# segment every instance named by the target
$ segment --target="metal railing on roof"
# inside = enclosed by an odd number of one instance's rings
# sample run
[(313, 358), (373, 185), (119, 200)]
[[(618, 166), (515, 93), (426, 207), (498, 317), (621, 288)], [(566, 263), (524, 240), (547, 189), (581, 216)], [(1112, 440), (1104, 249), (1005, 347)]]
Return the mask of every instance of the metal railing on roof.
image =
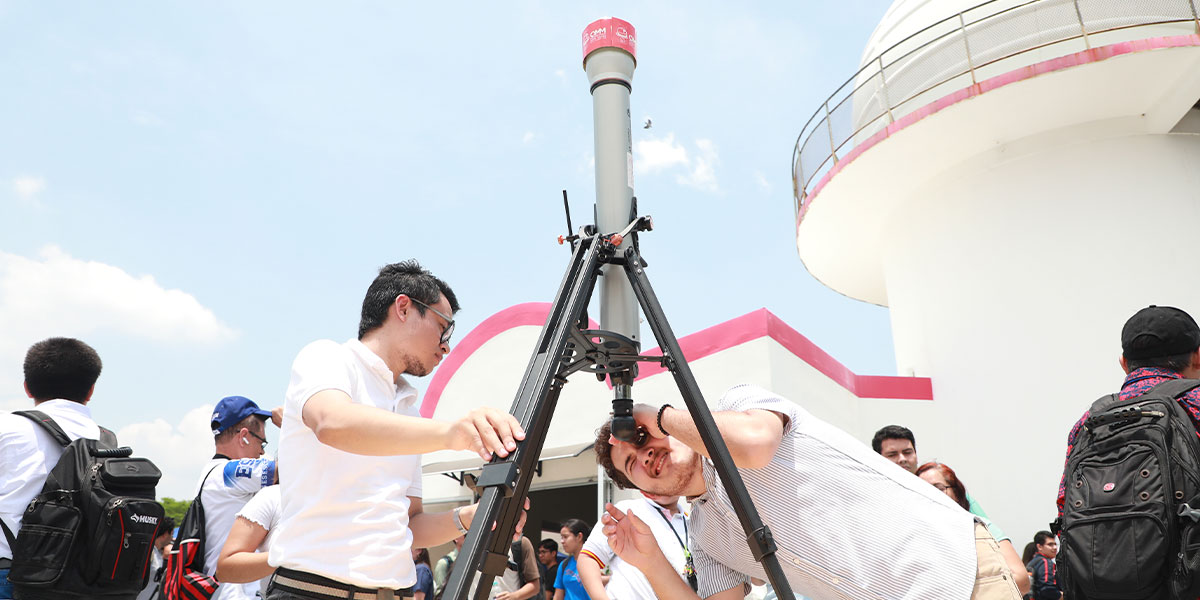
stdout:
[(1034, 52), (1047, 53), (1046, 58), (1065, 55), (1116, 41), (1111, 37), (1125, 35), (1120, 41), (1130, 40), (1125, 30), (1158, 26), (1183, 29), (1172, 33), (1200, 33), (1199, 0), (990, 0), (932, 24), (894, 44), (870, 60), (819, 107), (802, 128), (793, 152), (793, 190), (797, 215), (806, 202), (812, 186), (855, 147), (905, 115), (937, 99), (1019, 66), (1012, 59)]

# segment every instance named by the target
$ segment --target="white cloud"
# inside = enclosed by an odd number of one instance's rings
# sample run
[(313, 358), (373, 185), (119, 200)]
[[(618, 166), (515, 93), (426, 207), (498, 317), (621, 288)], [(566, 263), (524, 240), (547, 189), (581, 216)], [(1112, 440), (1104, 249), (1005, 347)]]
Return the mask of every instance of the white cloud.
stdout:
[(756, 170), (753, 175), (755, 184), (765, 193), (768, 194), (772, 193), (773, 187), (762, 172)]
[(682, 165), (686, 167), (689, 163), (687, 150), (680, 144), (675, 141), (673, 133), (668, 133), (666, 137), (661, 139), (652, 137), (644, 140), (639, 140), (634, 144), (635, 160), (635, 173), (639, 174), (650, 173), (656, 173), (669, 168)]
[(44, 179), (40, 177), (30, 176), (18, 176), (12, 182), (12, 189), (21, 200), (35, 206), (41, 205), (38, 196), (46, 189), (46, 183)]
[(565, 70), (560, 68), (555, 70), (554, 74), (561, 82), (566, 83), (567, 79)]
[(131, 424), (116, 431), (120, 444), (134, 448), (134, 455), (150, 459), (164, 474), (156, 490), (157, 496), (191, 500), (203, 466), (212, 457), (213, 439), (209, 424), (213, 407), (210, 403), (188, 411), (178, 424), (173, 425), (160, 418), (149, 422)]
[(57, 330), (84, 333), (103, 329), (116, 331), (160, 342), (215, 343), (235, 339), (236, 332), (218, 320), (212, 311), (199, 303), (192, 295), (177, 289), (165, 289), (150, 275), (134, 276), (115, 266), (73, 258), (55, 246), (46, 246), (37, 259), (0, 252), (0, 328), (9, 339), (25, 334), (39, 335)]
[(237, 338), (237, 332), (225, 324), (191, 295), (181, 290), (164, 288), (148, 275), (134, 276), (115, 266), (73, 258), (55, 246), (47, 246), (36, 259), (0, 252), (0, 338), (0, 405), (8, 406), (11, 402), (23, 407), (28, 401), (21, 392), (21, 366), (25, 351), (31, 343), (53, 336), (85, 337), (96, 332), (114, 333), (167, 344), (216, 344)]
[(634, 143), (635, 160), (635, 172), (639, 174), (651, 174), (670, 170), (683, 172), (676, 174), (676, 182), (682, 185), (708, 192), (717, 192), (719, 188), (716, 175), (716, 167), (720, 162), (715, 144), (709, 139), (698, 139), (694, 144), (694, 151), (690, 152), (684, 145), (676, 141), (673, 133), (668, 133), (664, 138), (651, 137)]
[(145, 127), (154, 128), (162, 127), (165, 123), (163, 119), (157, 115), (148, 111), (142, 110), (132, 112), (131, 119), (135, 124)]
[(530, 131), (524, 134), (522, 138), (522, 143), (528, 144), (535, 139), (535, 134)]

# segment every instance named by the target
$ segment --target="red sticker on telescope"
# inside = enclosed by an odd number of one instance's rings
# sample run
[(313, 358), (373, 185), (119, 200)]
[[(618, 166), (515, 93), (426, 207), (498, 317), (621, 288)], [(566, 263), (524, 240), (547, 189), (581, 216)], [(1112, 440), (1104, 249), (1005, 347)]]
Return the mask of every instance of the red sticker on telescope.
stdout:
[(626, 21), (616, 18), (604, 18), (593, 22), (586, 27), (582, 35), (583, 58), (585, 58), (592, 52), (598, 49), (609, 47), (613, 47), (628, 51), (636, 60), (636, 33), (634, 27)]

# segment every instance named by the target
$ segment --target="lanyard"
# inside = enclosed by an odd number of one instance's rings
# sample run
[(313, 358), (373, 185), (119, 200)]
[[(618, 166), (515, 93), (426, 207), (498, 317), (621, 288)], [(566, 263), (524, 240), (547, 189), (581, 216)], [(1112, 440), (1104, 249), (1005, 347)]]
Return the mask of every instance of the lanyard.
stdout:
[[(674, 528), (673, 524), (670, 518), (660, 510), (656, 508), (656, 512), (667, 522), (669, 528), (679, 542), (684, 551), (685, 561), (684, 574), (692, 590), (697, 592), (698, 586), (698, 580), (693, 561), (692, 555), (687, 545)], [(683, 522), (686, 537), (688, 534), (686, 517)]]

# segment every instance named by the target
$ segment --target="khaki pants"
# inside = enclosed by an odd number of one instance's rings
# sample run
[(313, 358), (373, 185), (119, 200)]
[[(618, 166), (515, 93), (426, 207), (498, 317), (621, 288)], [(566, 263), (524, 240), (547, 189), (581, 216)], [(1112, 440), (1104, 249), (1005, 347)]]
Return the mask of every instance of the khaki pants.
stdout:
[(972, 600), (1021, 600), (1021, 595), (1016, 585), (1012, 574), (1000, 552), (998, 544), (983, 524), (976, 522), (975, 527), (977, 562), (977, 574), (971, 597)]

